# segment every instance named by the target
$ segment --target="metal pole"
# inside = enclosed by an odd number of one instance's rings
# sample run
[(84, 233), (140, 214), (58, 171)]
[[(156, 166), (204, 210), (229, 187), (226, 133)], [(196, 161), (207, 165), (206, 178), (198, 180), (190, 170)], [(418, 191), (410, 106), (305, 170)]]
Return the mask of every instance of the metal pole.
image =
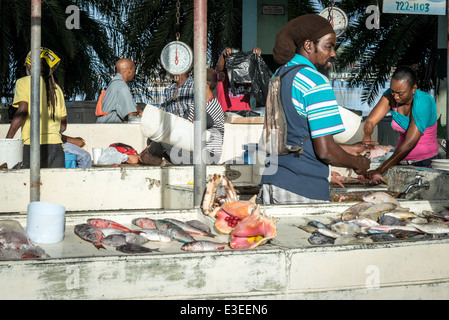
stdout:
[(40, 76), (41, 72), (40, 67), (41, 27), (41, 0), (32, 0), (31, 3), (31, 84), (30, 119), (31, 123), (30, 128), (30, 192), (30, 202), (36, 201), (40, 201)]
[(206, 140), (206, 95), (207, 75), (206, 66), (207, 60), (206, 56), (207, 44), (207, 0), (195, 0), (194, 3), (194, 88), (194, 116), (195, 120), (194, 129), (194, 206), (198, 208), (201, 204), (202, 198), (206, 185), (206, 165), (202, 155), (206, 145), (205, 138)]
[(448, 148), (449, 140), (449, 92), (449, 0), (447, 0), (446, 3), (446, 8), (448, 24), (447, 28), (447, 65), (446, 86), (446, 159), (449, 159), (449, 152)]

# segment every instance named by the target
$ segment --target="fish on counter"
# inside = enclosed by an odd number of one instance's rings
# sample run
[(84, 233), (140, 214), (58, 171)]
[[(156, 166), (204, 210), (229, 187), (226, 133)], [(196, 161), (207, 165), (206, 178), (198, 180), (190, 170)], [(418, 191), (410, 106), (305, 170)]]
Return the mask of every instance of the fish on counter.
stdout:
[(97, 218), (93, 218), (91, 219), (87, 219), (87, 224), (92, 225), (98, 228), (107, 228), (120, 230), (133, 233), (139, 234), (141, 232), (137, 231), (134, 231), (114, 221), (106, 219)]
[(157, 249), (153, 249), (136, 244), (131, 243), (127, 243), (116, 247), (116, 250), (123, 253), (131, 254), (144, 253), (157, 252), (159, 251), (158, 247)]
[(125, 234), (111, 234), (105, 237), (101, 240), (101, 243), (106, 245), (115, 247), (128, 243), (141, 245), (149, 241), (146, 237), (132, 233), (127, 233)]
[(406, 240), (412, 240), (449, 238), (449, 212), (448, 207), (444, 207), (440, 212), (424, 211), (420, 213), (411, 212), (409, 208), (405, 208), (400, 205), (400, 202), (388, 194), (383, 192), (375, 192), (363, 198), (364, 201), (355, 204), (344, 211), (341, 215), (341, 220), (335, 220), (328, 224), (324, 224), (318, 221), (309, 221), (307, 225), (297, 226), (296, 227), (311, 234), (308, 239), (309, 243), (316, 245), (343, 244), (383, 242)]
[(182, 245), (181, 250), (186, 251), (206, 251), (223, 250), (229, 246), (225, 243), (220, 243), (209, 241), (199, 240), (201, 241), (195, 241), (186, 243)]
[(203, 231), (207, 233), (208, 234), (212, 234), (211, 229), (208, 225), (198, 220), (190, 220), (185, 222), (187, 223), (187, 224), (193, 227)]
[(16, 231), (0, 231), (0, 260), (22, 259), (37, 258), (48, 258), (50, 257), (42, 248), (31, 243), (31, 242), (25, 233)]
[(154, 229), (142, 229), (141, 231), (141, 235), (145, 237), (150, 241), (161, 242), (170, 242), (172, 241), (172, 237), (170, 236), (165, 232), (160, 230)]
[(181, 228), (171, 222), (165, 220), (159, 219), (161, 220), (155, 220), (156, 225), (157, 229), (162, 231), (164, 232), (171, 237), (176, 240), (183, 243), (196, 241), (195, 240), (189, 233), (188, 233)]
[(106, 248), (102, 245), (101, 240), (102, 240), (104, 236), (100, 229), (90, 224), (77, 224), (79, 225), (75, 225), (74, 230), (75, 234), (79, 237), (84, 240), (92, 243), (98, 250), (102, 249), (106, 250)]
[(149, 218), (143, 217), (139, 218), (137, 218), (132, 220), (132, 224), (133, 224), (143, 229), (156, 229), (156, 227), (155, 220)]
[(176, 225), (188, 233), (192, 235), (198, 235), (210, 237), (214, 237), (216, 236), (212, 234), (204, 231), (195, 227), (194, 227), (187, 223), (185, 223), (179, 220), (171, 218), (166, 218), (163, 220), (168, 221)]

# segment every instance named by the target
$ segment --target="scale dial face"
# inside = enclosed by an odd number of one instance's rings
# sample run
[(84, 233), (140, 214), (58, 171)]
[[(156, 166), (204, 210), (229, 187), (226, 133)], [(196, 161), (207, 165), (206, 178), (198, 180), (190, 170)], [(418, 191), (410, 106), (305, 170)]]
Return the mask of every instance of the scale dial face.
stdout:
[(349, 20), (347, 16), (344, 11), (338, 8), (334, 7), (330, 8), (325, 8), (325, 9), (321, 11), (320, 16), (321, 16), (329, 20), (333, 27), (337, 37), (341, 36), (346, 30), (348, 28), (349, 24)]
[(183, 74), (189, 71), (193, 63), (193, 53), (190, 47), (186, 44), (182, 42), (178, 41), (174, 41), (167, 44), (164, 48), (161, 53), (161, 63), (164, 69), (168, 72), (173, 75), (178, 75)]

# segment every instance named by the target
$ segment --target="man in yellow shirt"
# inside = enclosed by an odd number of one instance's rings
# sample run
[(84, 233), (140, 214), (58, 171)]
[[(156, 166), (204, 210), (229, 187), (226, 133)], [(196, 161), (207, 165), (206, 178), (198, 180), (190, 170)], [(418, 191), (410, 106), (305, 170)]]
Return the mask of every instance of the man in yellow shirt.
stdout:
[[(61, 133), (65, 131), (67, 123), (67, 114), (63, 92), (54, 80), (53, 73), (60, 60), (51, 50), (41, 47), (40, 109), (40, 122), (41, 168), (52, 168), (65, 167), (65, 157), (61, 137)], [(13, 103), (13, 107), (18, 108), (10, 125), (6, 138), (13, 138), (19, 128), (22, 127), (21, 137), (24, 141), (23, 160), (23, 168), (29, 168), (30, 164), (30, 107), (31, 85), (31, 76), (27, 76), (17, 80), (15, 90), (15, 94)], [(30, 52), (25, 64), (27, 68), (28, 74), (30, 74), (31, 65)]]

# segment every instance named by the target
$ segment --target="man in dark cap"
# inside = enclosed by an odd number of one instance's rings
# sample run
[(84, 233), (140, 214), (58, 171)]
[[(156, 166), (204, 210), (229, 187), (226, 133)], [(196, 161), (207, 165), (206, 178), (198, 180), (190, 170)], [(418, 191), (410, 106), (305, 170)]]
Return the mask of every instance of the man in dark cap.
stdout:
[(322, 73), (330, 68), (335, 57), (336, 35), (328, 20), (318, 15), (309, 14), (294, 19), (287, 23), (278, 33), (273, 51), (274, 60), (283, 66), (278, 70), (281, 75), (296, 65), (303, 65), (303, 69), (297, 68), (287, 74), (282, 81), (282, 100), (287, 120), (287, 141), (292, 145), (302, 144), (304, 151), (298, 158), (294, 153), (281, 156), (268, 158), (268, 162), (261, 181), (262, 186), (259, 196), (259, 200), (266, 204), (291, 203), (301, 203), (325, 201), (330, 201), (329, 174), (329, 165), (354, 169), (357, 174), (363, 174), (369, 169), (370, 161), (366, 158), (356, 154), (372, 146), (362, 143), (351, 145), (341, 145), (334, 142), (333, 135), (345, 130), (334, 93), (327, 77)]

